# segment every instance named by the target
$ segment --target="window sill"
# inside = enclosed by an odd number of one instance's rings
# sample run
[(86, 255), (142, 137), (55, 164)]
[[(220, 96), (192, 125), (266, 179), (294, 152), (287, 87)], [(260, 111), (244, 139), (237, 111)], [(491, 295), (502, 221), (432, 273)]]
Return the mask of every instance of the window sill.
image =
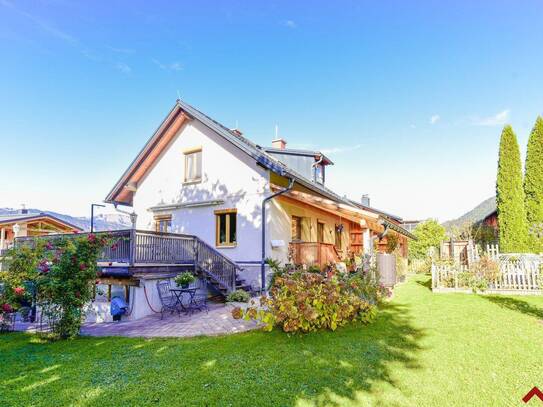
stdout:
[(184, 185), (188, 185), (197, 184), (202, 182), (202, 180), (200, 177), (199, 179), (191, 180), (187, 180), (182, 183)]
[(235, 248), (237, 247), (237, 243), (235, 244), (228, 244), (220, 245), (216, 245), (216, 248), (222, 249), (223, 248), (230, 249), (228, 248), (232, 249), (230, 248)]

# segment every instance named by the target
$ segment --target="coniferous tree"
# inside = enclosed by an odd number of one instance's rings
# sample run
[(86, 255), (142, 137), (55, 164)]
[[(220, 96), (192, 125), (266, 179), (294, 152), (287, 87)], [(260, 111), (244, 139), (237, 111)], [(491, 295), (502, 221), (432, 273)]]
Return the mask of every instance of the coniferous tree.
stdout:
[(543, 240), (540, 235), (543, 231), (543, 119), (539, 116), (536, 121), (528, 142), (525, 166), (524, 190), (525, 194), (525, 205), (529, 231), (529, 246), (530, 250), (538, 253), (543, 251)]
[(515, 133), (510, 125), (506, 125), (503, 130), (501, 135), (497, 176), (496, 189), (496, 195), (499, 229), (499, 235), (500, 251), (505, 253), (520, 252), (525, 252), (527, 248), (527, 239), (528, 231), (526, 219), (526, 213), (524, 205), (524, 195), (522, 169), (519, 147)]

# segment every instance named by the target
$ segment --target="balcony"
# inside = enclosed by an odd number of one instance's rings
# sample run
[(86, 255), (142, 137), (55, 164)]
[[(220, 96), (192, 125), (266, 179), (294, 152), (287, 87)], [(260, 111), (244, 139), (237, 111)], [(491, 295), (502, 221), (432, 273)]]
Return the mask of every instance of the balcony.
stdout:
[(292, 242), (289, 244), (289, 248), (292, 258), (292, 262), (297, 265), (315, 265), (321, 268), (331, 263), (335, 263), (341, 260), (340, 256), (334, 244), (329, 243), (307, 242)]

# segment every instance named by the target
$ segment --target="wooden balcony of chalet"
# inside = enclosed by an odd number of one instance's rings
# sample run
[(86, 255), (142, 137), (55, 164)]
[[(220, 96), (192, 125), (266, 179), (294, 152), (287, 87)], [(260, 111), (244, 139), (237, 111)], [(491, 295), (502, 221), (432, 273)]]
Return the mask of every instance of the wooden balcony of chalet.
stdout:
[(322, 268), (331, 263), (335, 263), (341, 261), (341, 256), (334, 244), (330, 243), (310, 242), (294, 241), (289, 243), (289, 250), (292, 258), (292, 262), (297, 265), (301, 265), (304, 264), (310, 266), (315, 265)]

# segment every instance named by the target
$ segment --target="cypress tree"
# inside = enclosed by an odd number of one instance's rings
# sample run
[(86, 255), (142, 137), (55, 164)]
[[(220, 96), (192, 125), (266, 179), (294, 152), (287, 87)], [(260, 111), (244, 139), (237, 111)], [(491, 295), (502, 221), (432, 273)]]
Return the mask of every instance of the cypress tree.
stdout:
[(536, 121), (529, 138), (526, 155), (524, 188), (525, 194), (525, 205), (529, 231), (529, 248), (536, 253), (543, 251), (543, 240), (538, 236), (543, 230), (543, 119), (539, 116)]
[(522, 167), (519, 148), (516, 136), (511, 126), (506, 124), (501, 135), (498, 166), (496, 189), (496, 195), (499, 229), (499, 235), (500, 251), (505, 253), (520, 252), (526, 252), (528, 230), (526, 219), (526, 213), (524, 205), (524, 197)]

